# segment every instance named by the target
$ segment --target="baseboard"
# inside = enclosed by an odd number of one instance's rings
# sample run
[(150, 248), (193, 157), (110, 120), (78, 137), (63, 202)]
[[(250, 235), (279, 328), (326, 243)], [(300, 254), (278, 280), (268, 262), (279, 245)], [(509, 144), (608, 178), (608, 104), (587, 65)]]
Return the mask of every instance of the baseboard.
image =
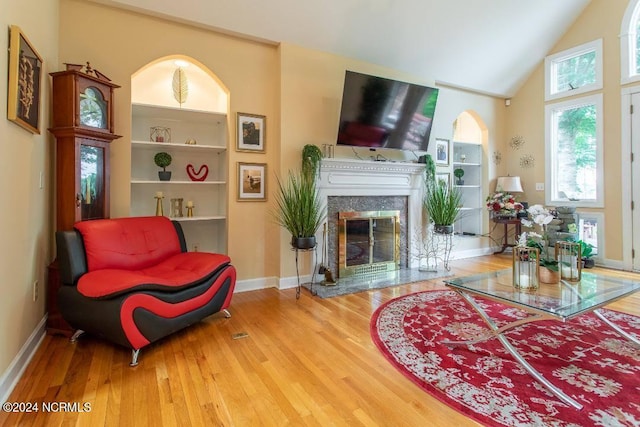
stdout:
[(46, 335), (46, 325), (47, 315), (45, 315), (24, 344), (7, 369), (0, 378), (0, 403), (6, 402), (17, 383)]
[(235, 288), (234, 293), (238, 293), (263, 289), (268, 288), (278, 288), (278, 281), (276, 277), (265, 277), (261, 278), (242, 280), (237, 280)]

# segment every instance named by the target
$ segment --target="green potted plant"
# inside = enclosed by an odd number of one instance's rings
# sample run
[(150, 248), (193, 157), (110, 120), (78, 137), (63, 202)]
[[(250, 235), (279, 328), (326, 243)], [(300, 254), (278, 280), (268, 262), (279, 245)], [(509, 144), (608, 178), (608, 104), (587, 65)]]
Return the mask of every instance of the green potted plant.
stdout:
[(320, 200), (316, 186), (315, 179), (307, 173), (302, 172), (298, 174), (289, 171), (288, 179), (284, 182), (277, 178), (278, 189), (275, 197), (277, 208), (274, 214), (276, 222), (291, 233), (291, 245), (298, 249), (309, 249), (316, 246), (316, 239), (315, 235), (325, 217), (326, 210)]
[(312, 175), (311, 176), (315, 179), (320, 166), (320, 164), (322, 157), (322, 153), (320, 149), (316, 145), (308, 144), (303, 147), (302, 154), (302, 169), (303, 173)]
[(595, 248), (592, 244), (585, 242), (582, 240), (577, 240), (581, 248), (581, 255), (582, 259), (583, 267), (587, 269), (595, 267), (595, 262), (592, 257), (593, 255), (593, 249)]
[(159, 177), (160, 181), (169, 181), (171, 178), (171, 171), (166, 171), (166, 167), (170, 165), (172, 161), (172, 158), (170, 154), (166, 152), (158, 152), (154, 157), (154, 161), (157, 166), (162, 168), (163, 170), (158, 172)]
[(458, 218), (460, 213), (462, 194), (458, 188), (448, 186), (443, 182), (439, 182), (426, 188), (426, 195), (424, 201), (424, 206), (428, 213), (430, 221), (434, 224), (434, 232), (441, 234), (451, 234), (453, 231), (453, 225)]
[(456, 178), (457, 178), (456, 183), (456, 185), (464, 185), (464, 180), (461, 178), (464, 176), (465, 172), (462, 168), (456, 168), (453, 173)]

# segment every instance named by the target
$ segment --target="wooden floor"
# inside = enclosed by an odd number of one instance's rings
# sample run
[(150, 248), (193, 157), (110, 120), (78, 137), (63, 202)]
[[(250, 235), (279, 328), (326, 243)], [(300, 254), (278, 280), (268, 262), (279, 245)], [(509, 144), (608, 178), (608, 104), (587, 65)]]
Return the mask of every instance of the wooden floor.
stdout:
[[(161, 426), (285, 426), (473, 426), (477, 424), (421, 390), (386, 361), (370, 339), (369, 324), (374, 309), (392, 298), (417, 291), (444, 288), (439, 280), (325, 299), (312, 297), (305, 290), (296, 302), (294, 289), (283, 291), (269, 289), (235, 294), (231, 306), (232, 317), (228, 320), (219, 314), (142, 350), (140, 366), (129, 368), (130, 351), (87, 336), (75, 344), (60, 336), (47, 336), (10, 397), (9, 402), (38, 402), (39, 413), (8, 414), (0, 411), (0, 425), (73, 426)], [(499, 255), (452, 262), (454, 273), (461, 275), (504, 268), (509, 265), (511, 255)], [(42, 412), (42, 402), (67, 402), (91, 405), (88, 412)], [(610, 307), (640, 316), (640, 295), (619, 301)], [(232, 339), (233, 334), (247, 332), (248, 338)]]

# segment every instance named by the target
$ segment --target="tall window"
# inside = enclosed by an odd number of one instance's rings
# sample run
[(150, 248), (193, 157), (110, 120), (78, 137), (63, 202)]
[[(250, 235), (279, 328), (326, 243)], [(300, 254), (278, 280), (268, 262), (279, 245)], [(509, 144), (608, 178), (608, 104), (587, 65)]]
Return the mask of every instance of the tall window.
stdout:
[(603, 207), (603, 192), (602, 125), (603, 121), (602, 94), (597, 94), (552, 104), (545, 106), (546, 120), (546, 180), (549, 185), (546, 195), (546, 203), (552, 205), (567, 205), (589, 207)]
[(640, 0), (630, 0), (621, 24), (620, 34), (621, 50), (621, 82), (626, 83), (640, 81)]
[(602, 38), (549, 56), (545, 58), (546, 88), (545, 99), (550, 100), (562, 97), (571, 96), (595, 90), (602, 89)]

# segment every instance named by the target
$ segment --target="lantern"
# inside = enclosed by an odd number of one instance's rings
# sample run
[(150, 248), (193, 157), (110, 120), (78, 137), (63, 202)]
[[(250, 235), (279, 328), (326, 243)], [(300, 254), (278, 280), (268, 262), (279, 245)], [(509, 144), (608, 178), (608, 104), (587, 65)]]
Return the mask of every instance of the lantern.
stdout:
[(536, 248), (515, 246), (513, 249), (513, 262), (512, 266), (513, 270), (513, 286), (516, 288), (526, 290), (534, 290), (538, 288), (539, 284), (539, 250)]
[(558, 241), (555, 246), (556, 260), (558, 263), (558, 269), (560, 273), (560, 278), (567, 281), (576, 282), (581, 280), (582, 260), (581, 259), (581, 247), (579, 243), (566, 241)]

